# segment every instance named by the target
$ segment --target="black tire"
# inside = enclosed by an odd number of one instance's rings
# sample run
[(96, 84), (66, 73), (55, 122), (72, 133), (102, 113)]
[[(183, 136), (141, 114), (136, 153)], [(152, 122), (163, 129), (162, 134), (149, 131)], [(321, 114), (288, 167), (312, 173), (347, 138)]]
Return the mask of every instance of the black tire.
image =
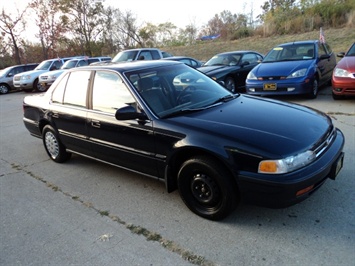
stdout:
[(0, 84), (0, 94), (7, 94), (8, 93), (10, 89), (8, 85), (6, 84)]
[(316, 98), (318, 94), (319, 88), (318, 80), (315, 78), (312, 85), (312, 91), (307, 95), (309, 99), (314, 99)]
[(43, 92), (47, 91), (47, 88), (38, 82), (38, 78), (35, 82), (36, 82), (36, 86), (34, 88), (37, 90), (35, 91)]
[(231, 176), (225, 168), (214, 160), (206, 156), (197, 156), (199, 157), (192, 158), (184, 162), (181, 167), (178, 174), (178, 188), (181, 198), (189, 209), (196, 214), (204, 218), (211, 220), (221, 220), (230, 214), (236, 207), (239, 201), (239, 194), (234, 181)]
[(231, 77), (227, 77), (225, 80), (225, 88), (226, 88), (230, 91), (234, 93), (236, 91), (234, 79)]
[(33, 84), (33, 89), (34, 87), (35, 91), (41, 92), (45, 92), (46, 90), (46, 88), (41, 85), (38, 81), (38, 79), (36, 79)]
[(68, 153), (58, 137), (58, 136), (56, 132), (50, 125), (46, 125), (43, 130), (42, 135), (43, 143), (47, 153), (52, 160), (58, 163), (61, 163), (66, 161), (70, 159), (72, 153)]

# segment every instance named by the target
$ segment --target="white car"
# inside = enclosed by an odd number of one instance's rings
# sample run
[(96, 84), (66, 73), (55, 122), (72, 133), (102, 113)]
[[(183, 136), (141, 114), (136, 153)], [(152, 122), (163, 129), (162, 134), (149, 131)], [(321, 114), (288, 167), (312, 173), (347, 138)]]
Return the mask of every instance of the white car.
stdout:
[(37, 91), (45, 91), (45, 88), (42, 87), (38, 81), (38, 79), (39, 75), (46, 72), (60, 69), (60, 68), (64, 63), (65, 61), (78, 57), (69, 57), (67, 58), (59, 58), (46, 60), (41, 62), (34, 70), (28, 71), (18, 74), (13, 77), (13, 84), (15, 88), (20, 89), (26, 92), (30, 92), (35, 89)]
[(88, 57), (84, 58), (72, 59), (65, 62), (62, 67), (58, 70), (51, 71), (40, 74), (39, 77), (38, 82), (43, 90), (44, 91), (46, 91), (62, 73), (69, 69), (82, 66), (86, 66), (91, 64), (95, 62), (110, 61), (111, 61), (111, 57), (91, 57), (89, 58)]

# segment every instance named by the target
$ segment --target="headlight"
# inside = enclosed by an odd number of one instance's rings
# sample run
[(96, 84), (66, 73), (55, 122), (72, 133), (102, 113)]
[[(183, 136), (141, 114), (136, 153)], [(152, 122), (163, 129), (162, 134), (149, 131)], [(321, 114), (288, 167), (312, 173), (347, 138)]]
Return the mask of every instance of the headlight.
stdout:
[(250, 71), (247, 76), (247, 79), (254, 80), (258, 79), (257, 78), (256, 75), (252, 72)]
[(337, 77), (351, 77), (351, 72), (350, 74), (347, 70), (339, 68), (335, 68), (334, 72), (334, 76)]
[(48, 79), (53, 80), (51, 79), (56, 79), (56, 75), (50, 75), (49, 74)]
[(316, 157), (314, 153), (312, 151), (308, 150), (308, 151), (292, 156), (283, 159), (275, 160), (264, 160), (259, 163), (258, 173), (271, 174), (278, 174), (287, 173), (295, 170), (305, 166), (312, 162)]
[(290, 78), (296, 78), (305, 76), (307, 72), (307, 68), (305, 68), (294, 72), (287, 77), (287, 79)]
[(31, 79), (31, 75), (23, 75), (22, 78), (23, 80), (30, 79)]

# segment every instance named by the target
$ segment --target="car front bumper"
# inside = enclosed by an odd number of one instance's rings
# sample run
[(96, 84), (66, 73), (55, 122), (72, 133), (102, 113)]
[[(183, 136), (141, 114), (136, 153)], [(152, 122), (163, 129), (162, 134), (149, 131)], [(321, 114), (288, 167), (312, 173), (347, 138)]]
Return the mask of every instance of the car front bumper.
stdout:
[(237, 182), (240, 190), (242, 200), (247, 203), (251, 203), (260, 206), (272, 208), (282, 208), (290, 206), (300, 202), (306, 199), (314, 192), (329, 178), (334, 179), (342, 166), (344, 155), (342, 151), (344, 144), (344, 137), (341, 131), (337, 130), (337, 135), (333, 143), (328, 148), (316, 161), (305, 167), (287, 174), (273, 175), (260, 174), (245, 172), (239, 173)]
[(355, 78), (347, 78), (337, 77), (333, 77), (332, 82), (332, 90), (334, 94), (339, 95), (355, 95)]
[(274, 81), (272, 80), (268, 81), (246, 80), (246, 93), (254, 95), (261, 95), (265, 96), (272, 95), (290, 95), (307, 94), (312, 92), (313, 88), (313, 80), (309, 78), (305, 79), (306, 78), (299, 78), (295, 79), (291, 79), (279, 80)]

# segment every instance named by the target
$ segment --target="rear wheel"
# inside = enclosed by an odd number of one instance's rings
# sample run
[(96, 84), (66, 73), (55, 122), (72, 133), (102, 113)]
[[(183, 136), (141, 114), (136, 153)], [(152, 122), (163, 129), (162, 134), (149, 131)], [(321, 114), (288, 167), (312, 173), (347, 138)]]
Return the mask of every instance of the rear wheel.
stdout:
[(181, 167), (178, 174), (178, 187), (181, 198), (190, 210), (201, 217), (213, 220), (221, 220), (231, 213), (236, 207), (239, 201), (239, 197), (237, 189), (233, 179), (226, 169), (220, 164), (211, 158), (206, 156), (197, 156), (184, 162)]
[(66, 161), (71, 158), (71, 153), (68, 153), (65, 149), (64, 145), (63, 145), (58, 137), (57, 133), (55, 131), (50, 125), (46, 125), (43, 130), (42, 136), (44, 145), (47, 153), (52, 160), (56, 162), (61, 163)]

